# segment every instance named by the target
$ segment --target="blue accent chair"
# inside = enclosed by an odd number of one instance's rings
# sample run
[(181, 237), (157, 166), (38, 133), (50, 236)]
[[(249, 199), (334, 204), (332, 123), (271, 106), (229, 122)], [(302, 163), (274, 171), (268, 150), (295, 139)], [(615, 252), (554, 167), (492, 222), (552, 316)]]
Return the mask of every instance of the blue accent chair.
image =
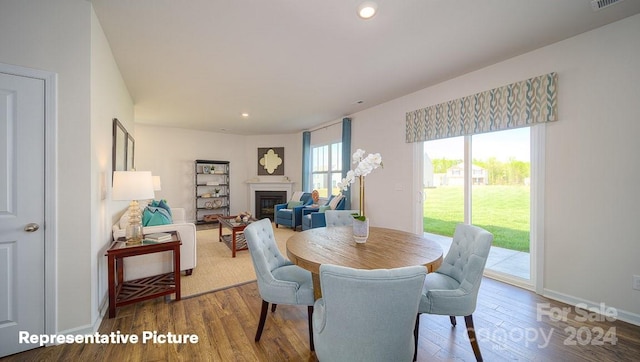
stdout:
[(413, 332), (426, 270), (425, 266), (413, 266), (391, 269), (363, 270), (327, 264), (322, 264), (320, 268), (320, 281), (323, 297), (315, 301), (313, 316), (313, 333), (316, 355), (319, 361), (385, 361), (411, 361), (414, 354), (414, 337)]
[(249, 224), (245, 229), (244, 233), (257, 278), (259, 293), (262, 299), (261, 313), (256, 334), (255, 341), (259, 341), (265, 324), (269, 303), (273, 304), (270, 311), (275, 312), (277, 304), (308, 306), (310, 350), (314, 351), (314, 345), (312, 329), (312, 321), (314, 298), (313, 286), (311, 273), (294, 264), (281, 254), (276, 243), (271, 222), (267, 217)]
[[(313, 228), (322, 227), (326, 227), (326, 221), (324, 213), (319, 211), (319, 208), (311, 208), (307, 207), (303, 208), (303, 212), (301, 226), (302, 224), (302, 230), (307, 230)], [(345, 198), (343, 197), (338, 203), (335, 210), (344, 210), (345, 204)], [(333, 194), (329, 199), (324, 206), (327, 206), (335, 196)]]
[[(475, 334), (472, 315), (476, 307), (477, 297), (487, 259), (493, 239), (493, 235), (480, 227), (464, 224), (457, 224), (451, 246), (440, 267), (434, 272), (427, 275), (421, 297), (415, 330), (416, 352), (418, 339), (420, 314), (425, 313), (450, 316), (452, 326), (456, 326), (455, 316), (464, 316), (468, 335), (477, 361), (483, 360)], [(418, 356), (414, 355), (414, 362)]]
[(288, 208), (288, 203), (280, 204), (276, 204), (274, 207), (274, 221), (276, 228), (280, 225), (288, 226), (296, 230), (298, 226), (302, 225), (302, 211), (305, 206), (312, 204), (313, 201), (311, 197), (311, 193), (304, 192), (300, 198), (303, 205), (294, 207), (291, 209)]

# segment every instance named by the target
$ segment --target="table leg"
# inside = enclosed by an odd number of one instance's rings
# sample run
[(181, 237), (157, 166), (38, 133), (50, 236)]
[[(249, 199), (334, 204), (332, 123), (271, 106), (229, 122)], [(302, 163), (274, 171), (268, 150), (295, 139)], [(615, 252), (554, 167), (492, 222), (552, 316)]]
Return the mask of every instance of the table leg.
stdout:
[(176, 299), (177, 301), (181, 300), (181, 290), (180, 267), (180, 245), (179, 245), (175, 247), (173, 252), (174, 256), (174, 274), (175, 284), (176, 292), (175, 290)]
[(115, 277), (114, 262), (115, 264), (114, 258), (115, 259), (113, 255), (108, 255), (108, 280), (109, 302), (109, 318), (114, 318), (116, 313), (116, 308), (115, 306), (116, 302), (116, 294)]
[(312, 273), (312, 280), (314, 291), (314, 299), (317, 300), (321, 298), (322, 294), (320, 284), (320, 279), (319, 274)]
[(222, 223), (220, 222), (218, 222), (219, 228), (219, 242), (222, 242), (223, 241), (222, 234), (222, 228), (223, 230)]
[(236, 256), (236, 230), (232, 231), (232, 257), (235, 258)]

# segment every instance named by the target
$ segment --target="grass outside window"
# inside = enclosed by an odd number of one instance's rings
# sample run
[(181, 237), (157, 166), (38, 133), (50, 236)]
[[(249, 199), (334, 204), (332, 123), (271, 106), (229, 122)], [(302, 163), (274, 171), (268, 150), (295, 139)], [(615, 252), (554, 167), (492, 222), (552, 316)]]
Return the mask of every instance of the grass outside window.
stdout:
[[(500, 185), (490, 186), (474, 186), (472, 194), (472, 224), (484, 228), (494, 235), (493, 246), (505, 248), (513, 250), (529, 252), (530, 238), (530, 190), (528, 186), (508, 186)], [(456, 224), (464, 221), (463, 186), (443, 186), (425, 189), (424, 218), (423, 223), (424, 231), (445, 236), (452, 236)]]

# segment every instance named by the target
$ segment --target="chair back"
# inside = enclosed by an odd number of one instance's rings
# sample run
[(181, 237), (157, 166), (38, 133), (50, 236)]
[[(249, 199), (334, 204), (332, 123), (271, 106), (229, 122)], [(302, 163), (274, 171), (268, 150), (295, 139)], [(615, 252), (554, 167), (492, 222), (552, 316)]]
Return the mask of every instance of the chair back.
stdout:
[(414, 339), (413, 334), (421, 291), (426, 273), (425, 266), (416, 266), (393, 269), (363, 270), (324, 264), (320, 268), (320, 278), (323, 297), (315, 302), (313, 317), (313, 331), (316, 355), (320, 361), (411, 361), (414, 349)]
[(455, 230), (451, 246), (440, 267), (436, 272), (442, 274), (446, 275), (460, 283), (459, 288), (468, 293), (475, 303), (477, 295), (490, 249), (493, 239), (493, 235), (487, 231), (477, 226), (464, 224), (458, 224)]
[(255, 271), (259, 289), (262, 296), (269, 294), (270, 287), (278, 282), (272, 272), (276, 269), (283, 266), (291, 264), (281, 253), (278, 247), (275, 239), (271, 222), (268, 218), (250, 223), (244, 230), (244, 233)]
[(356, 210), (327, 210), (324, 212), (325, 216), (326, 227), (349, 226), (353, 225), (353, 218), (352, 214), (356, 213), (357, 215), (358, 211)]

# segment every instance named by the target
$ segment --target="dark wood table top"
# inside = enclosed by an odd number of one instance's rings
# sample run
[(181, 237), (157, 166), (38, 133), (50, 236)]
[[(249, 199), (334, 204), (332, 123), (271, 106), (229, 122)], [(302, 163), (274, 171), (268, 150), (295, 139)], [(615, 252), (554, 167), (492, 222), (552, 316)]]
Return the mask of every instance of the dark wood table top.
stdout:
[(351, 226), (331, 227), (316, 228), (297, 233), (288, 239), (286, 245), (288, 258), (297, 265), (319, 275), (320, 264), (331, 264), (362, 269), (388, 269), (416, 265), (424, 265), (431, 272), (437, 269), (442, 263), (443, 252), (438, 243), (418, 235), (398, 230), (375, 227), (371, 227), (367, 242), (359, 245), (353, 239)]

